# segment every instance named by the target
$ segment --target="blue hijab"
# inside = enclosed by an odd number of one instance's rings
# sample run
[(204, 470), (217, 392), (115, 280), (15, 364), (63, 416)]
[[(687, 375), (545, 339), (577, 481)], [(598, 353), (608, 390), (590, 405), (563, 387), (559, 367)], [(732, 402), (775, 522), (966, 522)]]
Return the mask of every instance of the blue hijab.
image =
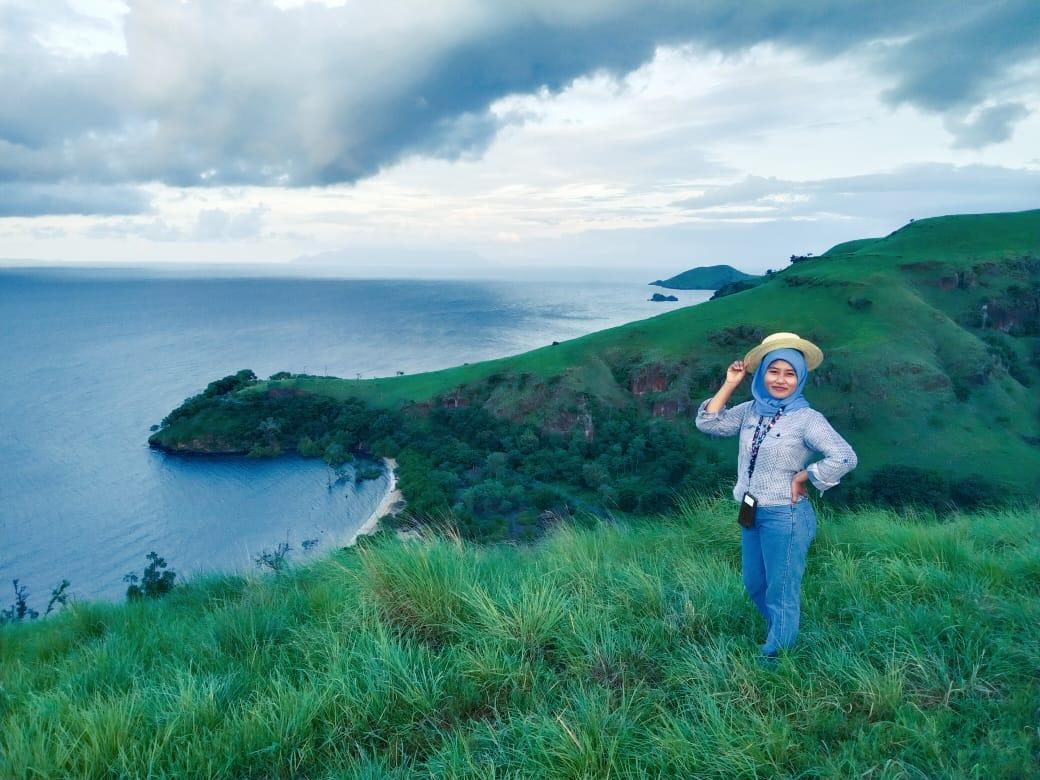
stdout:
[[(792, 348), (784, 348), (771, 351), (764, 356), (757, 368), (752, 381), (752, 392), (754, 399), (754, 410), (757, 415), (771, 417), (781, 408), (786, 413), (798, 409), (810, 407), (802, 392), (808, 373), (804, 357), (800, 351)], [(765, 374), (770, 364), (778, 359), (788, 362), (795, 370), (798, 382), (794, 392), (785, 399), (776, 399), (770, 393), (765, 383)]]

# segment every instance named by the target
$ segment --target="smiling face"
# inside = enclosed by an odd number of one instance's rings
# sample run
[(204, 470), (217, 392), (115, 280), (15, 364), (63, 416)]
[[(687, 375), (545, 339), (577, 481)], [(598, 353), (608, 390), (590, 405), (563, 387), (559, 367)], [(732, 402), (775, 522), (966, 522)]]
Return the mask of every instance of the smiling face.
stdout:
[(789, 397), (796, 390), (798, 383), (797, 374), (793, 366), (785, 360), (774, 360), (767, 368), (764, 378), (764, 383), (770, 395), (779, 400)]

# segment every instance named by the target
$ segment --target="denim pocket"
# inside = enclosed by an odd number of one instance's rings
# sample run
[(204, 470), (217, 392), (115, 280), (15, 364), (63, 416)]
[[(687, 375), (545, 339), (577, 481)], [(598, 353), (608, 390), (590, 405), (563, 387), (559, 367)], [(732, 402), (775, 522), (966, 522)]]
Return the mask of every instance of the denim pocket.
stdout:
[(802, 526), (807, 537), (810, 543), (815, 536), (816, 530), (816, 519), (815, 512), (809, 499), (801, 499), (797, 503), (792, 505), (792, 516), (798, 524)]

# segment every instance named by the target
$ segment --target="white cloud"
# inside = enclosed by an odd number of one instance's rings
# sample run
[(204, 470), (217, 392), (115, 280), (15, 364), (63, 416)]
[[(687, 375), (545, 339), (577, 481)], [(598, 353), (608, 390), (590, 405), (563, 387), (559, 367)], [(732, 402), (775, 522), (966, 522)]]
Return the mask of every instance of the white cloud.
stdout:
[(259, 206), (244, 212), (232, 213), (219, 208), (204, 209), (199, 212), (191, 240), (204, 241), (247, 239), (255, 238), (260, 235), (268, 209), (264, 206)]
[[(579, 78), (563, 91), (508, 95), (490, 104), (489, 111), (500, 129), (480, 155), (464, 154), (466, 144), (456, 147), (457, 159), (436, 159), (416, 151), (353, 185), (293, 187), (143, 185), (152, 213), (126, 217), (39, 217), (35, 220), (8, 220), (0, 240), (0, 256), (77, 259), (186, 259), (185, 241), (193, 259), (270, 261), (342, 249), (347, 259), (379, 250), (379, 267), (417, 267), (417, 258), (435, 248), (474, 274), (487, 273), (496, 263), (581, 264), (596, 268), (651, 265), (652, 279), (695, 262), (728, 262), (759, 271), (794, 252), (821, 251), (839, 240), (889, 232), (913, 215), (1035, 207), (1033, 180), (1019, 174), (1033, 167), (1040, 138), (1038, 85), (1024, 82), (1018, 100), (1031, 114), (1019, 120), (1006, 142), (975, 148), (951, 146), (943, 115), (882, 103), (885, 82), (862, 51), (825, 62), (787, 46), (761, 45), (731, 56), (693, 46), (660, 48), (651, 62), (621, 78), (600, 72)], [(54, 229), (50, 236), (29, 233), (28, 222)]]

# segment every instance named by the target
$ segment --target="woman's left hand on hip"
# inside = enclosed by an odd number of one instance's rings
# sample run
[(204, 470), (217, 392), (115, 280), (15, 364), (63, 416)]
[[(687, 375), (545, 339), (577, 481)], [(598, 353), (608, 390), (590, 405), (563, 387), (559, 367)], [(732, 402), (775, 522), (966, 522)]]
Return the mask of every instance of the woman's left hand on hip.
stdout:
[(802, 470), (795, 475), (791, 484), (791, 503), (794, 504), (803, 496), (808, 496), (808, 491), (807, 487), (808, 479), (808, 474), (806, 470)]

